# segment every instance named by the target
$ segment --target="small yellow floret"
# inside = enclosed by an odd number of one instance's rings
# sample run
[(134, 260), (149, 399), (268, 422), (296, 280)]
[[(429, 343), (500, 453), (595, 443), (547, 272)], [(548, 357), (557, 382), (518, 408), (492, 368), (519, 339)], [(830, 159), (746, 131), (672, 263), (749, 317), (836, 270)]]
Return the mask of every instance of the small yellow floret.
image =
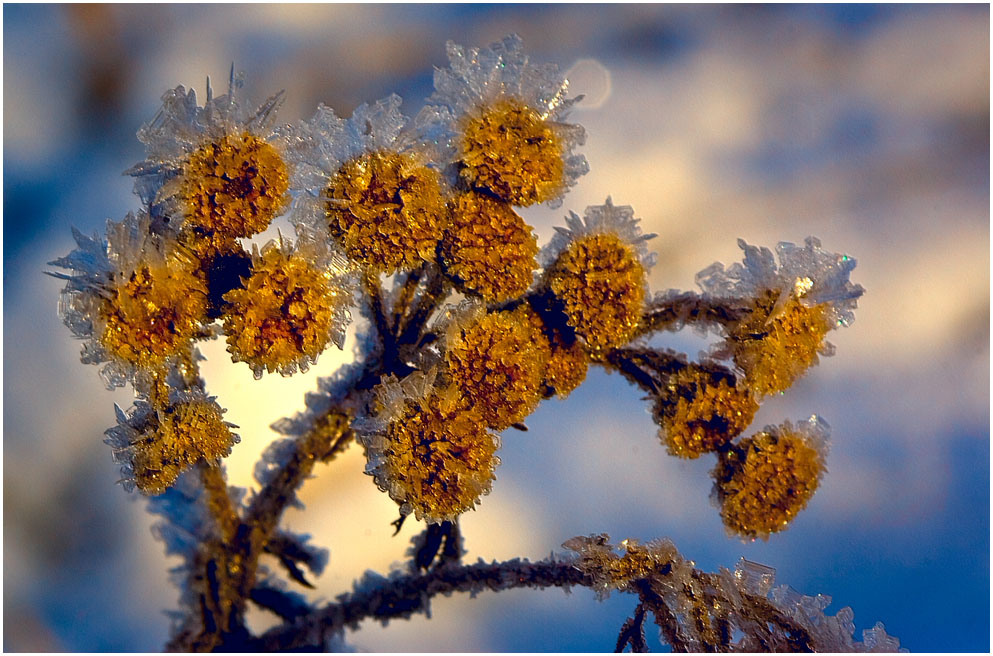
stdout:
[(735, 363), (745, 372), (748, 385), (761, 397), (785, 391), (811, 367), (818, 363), (818, 351), (823, 347), (825, 338), (831, 327), (828, 315), (828, 304), (809, 307), (793, 296), (769, 318), (780, 292), (772, 291), (757, 301), (755, 309), (748, 319), (733, 328), (731, 335)]
[(249, 133), (228, 135), (216, 141), (202, 145), (190, 155), (184, 166), (180, 192), (188, 222), (193, 226), (228, 239), (248, 237), (265, 230), (273, 219), (282, 212), (288, 201), (289, 176), (287, 166), (275, 147), (264, 140)]
[(223, 419), (221, 409), (214, 403), (207, 401), (189, 401), (174, 404), (164, 411), (159, 412), (145, 433), (131, 447), (133, 451), (132, 464), (136, 486), (144, 493), (150, 495), (160, 494), (170, 487), (181, 473), (196, 464), (201, 458), (212, 461), (228, 456), (236, 439)]
[(441, 192), (441, 179), (437, 171), (426, 166), (414, 155), (391, 152), (373, 152), (348, 161), (331, 177), (327, 190), (327, 221), (331, 234), (342, 243), (347, 255), (379, 271), (387, 273), (414, 268), (424, 261), (433, 262), (436, 258), (436, 248), (447, 220), (447, 208)]
[(563, 151), (560, 140), (552, 124), (547, 121), (534, 109), (513, 98), (480, 108), (463, 119), (461, 126), (460, 152), (461, 176), (472, 188), (484, 190), (513, 205), (526, 206), (556, 198), (562, 195), (565, 189)]
[(168, 357), (179, 352), (191, 342), (207, 309), (206, 287), (185, 264), (176, 259), (169, 260), (140, 267), (127, 278), (116, 284), (102, 301), (101, 317), (106, 324), (99, 340), (105, 349), (114, 357), (144, 369), (159, 365)]
[(717, 450), (745, 430), (751, 422), (759, 406), (750, 391), (732, 386), (723, 378), (716, 381), (707, 373), (694, 367), (688, 367), (672, 377), (669, 386), (674, 399), (667, 399), (657, 410), (662, 429), (661, 434), (671, 455), (686, 458), (697, 458), (703, 453)]
[(735, 449), (723, 456), (714, 471), (717, 493), (725, 526), (731, 531), (742, 536), (767, 538), (770, 533), (781, 531), (805, 506), (816, 490), (824, 468), (822, 456), (802, 435), (787, 431), (776, 434), (764, 432), (741, 441)]
[(520, 296), (531, 286), (534, 271), (538, 268), (536, 257), (538, 250), (537, 242), (530, 227), (508, 204), (471, 192), (462, 194), (453, 202), (452, 221), (445, 232), (441, 247), (443, 263), (446, 271), (464, 292), (479, 294), (487, 302), (500, 302)]
[(459, 328), (447, 349), (446, 358), (452, 384), (461, 390), (469, 404), (477, 410), (490, 428), (501, 430), (521, 421), (533, 411), (539, 402), (543, 391), (543, 372), (549, 352), (542, 348), (523, 308), (512, 311), (494, 312), (485, 315), (473, 323)]
[(383, 463), (376, 479), (400, 504), (408, 504), (417, 516), (432, 524), (451, 520), (474, 505), (490, 488), (498, 461), (496, 456), (497, 440), (487, 430), (481, 416), (453, 393), (435, 392), (427, 399), (410, 401), (403, 412), (388, 425)]
[(297, 253), (288, 254), (281, 248), (271, 244), (254, 263), (252, 273), (242, 287), (226, 293), (223, 299), (229, 303), (223, 316), (223, 326), (232, 360), (247, 362), (259, 378), (264, 370), (289, 375), (298, 368), (306, 369), (330, 343), (339, 329), (339, 306), (346, 301), (341, 291), (333, 283), (328, 272)]
[(646, 271), (633, 247), (615, 235), (598, 233), (581, 237), (569, 245), (560, 255), (547, 274), (548, 287), (562, 304), (569, 324), (584, 341), (594, 358), (602, 357), (604, 351), (624, 344), (634, 336), (642, 314), (645, 295)]

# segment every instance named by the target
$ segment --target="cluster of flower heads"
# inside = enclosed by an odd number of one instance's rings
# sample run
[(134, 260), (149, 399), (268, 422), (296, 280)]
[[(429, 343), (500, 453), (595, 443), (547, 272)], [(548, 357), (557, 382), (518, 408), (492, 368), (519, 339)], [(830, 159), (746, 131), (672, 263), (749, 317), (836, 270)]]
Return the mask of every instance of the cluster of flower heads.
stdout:
[[(414, 120), (405, 118), (398, 95), (358, 107), (347, 120), (322, 104), (310, 120), (277, 126), (278, 93), (254, 110), (240, 96), (241, 81), (232, 75), (228, 93), (198, 105), (195, 93), (180, 86), (164, 94), (161, 112), (138, 132), (148, 157), (130, 170), (143, 209), (109, 224), (105, 238), (75, 235), (79, 248), (52, 264), (70, 270), (60, 306), (66, 325), (85, 342), (82, 361), (101, 364), (109, 386), (133, 385), (138, 401), (107, 434), (127, 480), (149, 495), (163, 492), (190, 466), (223, 458), (237, 440), (198, 375), (196, 342), (223, 336), (233, 362), (245, 362), (257, 376), (306, 370), (331, 343), (341, 347), (353, 308), (370, 318), (379, 347), (364, 348), (363, 357), (381, 362), (377, 385), (353, 386), (366, 369), (359, 364), (307, 400), (312, 409), (280, 426), (280, 433), (304, 435), (336, 404), (344, 404), (369, 459), (368, 471), (406, 514), (434, 523), (455, 519), (489, 491), (499, 461), (497, 432), (521, 425), (544, 398), (565, 397), (583, 382), (590, 363), (622, 370), (616, 354), (632, 346), (649, 372), (662, 439), (673, 455), (689, 458), (717, 452), (716, 495), (728, 528), (750, 538), (779, 530), (806, 504), (824, 470), (822, 424), (776, 427), (739, 441), (763, 397), (784, 390), (830, 349), (823, 337), (834, 327), (848, 324), (861, 289), (847, 281), (855, 260), (823, 251), (812, 237), (803, 248), (780, 243), (778, 266), (770, 251), (747, 246), (744, 264), (712, 266), (697, 277), (709, 303), (739, 308), (723, 321), (724, 341), (703, 364), (665, 357), (647, 347), (648, 314), (676, 297), (649, 295), (648, 274), (656, 261), (631, 207), (611, 202), (571, 214), (543, 250), (517, 209), (541, 202), (556, 206), (589, 166), (576, 150), (585, 140), (583, 127), (568, 122), (567, 82), (554, 65), (533, 65), (514, 35), (481, 50), (448, 45), (449, 67), (435, 71), (434, 92)], [(286, 214), (296, 235), (259, 245), (245, 243)], [(283, 447), (268, 454), (264, 470), (277, 466)]]

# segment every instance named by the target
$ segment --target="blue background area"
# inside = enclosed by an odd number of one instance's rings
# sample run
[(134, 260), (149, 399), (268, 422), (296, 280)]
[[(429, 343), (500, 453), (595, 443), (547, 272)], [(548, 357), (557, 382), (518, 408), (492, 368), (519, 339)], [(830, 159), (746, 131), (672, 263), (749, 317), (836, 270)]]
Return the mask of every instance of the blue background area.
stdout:
[[(948, 267), (962, 265), (962, 285), (926, 298), (955, 297), (954, 332), (934, 335), (892, 362), (861, 364), (843, 359), (877, 325), (902, 327), (861, 316), (886, 299), (879, 281), (860, 304), (860, 320), (839, 339), (839, 353), (772, 406), (769, 422), (821, 410), (842, 432), (835, 435), (825, 486), (789, 531), (766, 542), (744, 544), (725, 535), (716, 511), (707, 504), (709, 461), (673, 463), (659, 446), (643, 401), (621, 379), (598, 370), (568, 400), (545, 403), (528, 421), (529, 434), (505, 434), (493, 504), (503, 488), (530, 491), (551, 551), (570, 536), (605, 531), (617, 539), (669, 536), (698, 567), (712, 571), (745, 557), (777, 568), (777, 580), (807, 594), (823, 593), (854, 609), (858, 635), (879, 620), (912, 651), (989, 651), (990, 578), (989, 318), (989, 257), (963, 262), (962, 246), (989, 247), (989, 11), (987, 6), (823, 5), (637, 7), (539, 5), (264, 7), (4, 5), (4, 650), (157, 651), (169, 627), (158, 600), (173, 598), (159, 544), (148, 539), (142, 505), (126, 500), (100, 433), (112, 422), (111, 403), (129, 403), (126, 392), (103, 393), (93, 369), (84, 370), (55, 311), (58, 283), (41, 275), (47, 262), (71, 250), (70, 225), (90, 234), (136, 207), (124, 170), (144, 156), (134, 131), (155, 114), (161, 92), (181, 82), (202, 89), (204, 75), (223, 80), (231, 61), (247, 73), (252, 99), (287, 87), (286, 121), (306, 118), (321, 101), (347, 116), (360, 103), (400, 92), (411, 115), (431, 91), (431, 67), (445, 65), (444, 41), (480, 46), (517, 31), (534, 59), (569, 66), (579, 58), (595, 59), (614, 75), (609, 107), (625, 116), (694, 115), (689, 96), (665, 95), (654, 84), (690, 91), (707, 86), (694, 75), (725, 56), (747, 70), (769, 71), (757, 134), (708, 149), (699, 159), (723, 183), (699, 196), (721, 198), (770, 199), (770, 224), (716, 227), (719, 215), (673, 217), (660, 190), (657, 209), (636, 207), (667, 261), (679, 262), (680, 243), (666, 239), (718, 232), (727, 263), (737, 256), (733, 239), (746, 232), (799, 241), (793, 225), (772, 219), (783, 202), (799, 216), (854, 217), (856, 241), (825, 244), (859, 253), (860, 272), (884, 282), (908, 276), (923, 286), (941, 271), (906, 268), (892, 244), (937, 248)], [(587, 590), (482, 594), (471, 619), (478, 646), (493, 651), (609, 651), (633, 601), (618, 594), (599, 604)], [(628, 124), (631, 148), (597, 142), (593, 126), (611, 122), (594, 108), (577, 113), (591, 133), (591, 147), (615, 153), (617, 160), (598, 160), (573, 194), (593, 202), (616, 190), (594, 187), (598, 175), (656, 141), (695, 144), (693, 135), (643, 133), (644, 125)], [(607, 470), (655, 466), (693, 489), (671, 490), (672, 481), (600, 476), (583, 460), (604, 458), (617, 456)], [(852, 480), (852, 462), (879, 479), (866, 488), (866, 504), (842, 513), (833, 506), (859, 493), (839, 487)], [(889, 57), (920, 63), (920, 78), (888, 76)], [(907, 325), (941, 319), (907, 297)], [(681, 336), (669, 343), (694, 355), (703, 344)], [(950, 225), (962, 236), (955, 246), (934, 238)], [(584, 204), (569, 199), (548, 221)], [(551, 228), (537, 212), (530, 218), (546, 237)], [(138, 533), (152, 552), (134, 554)], [(976, 76), (952, 75), (978, 61)], [(812, 65), (818, 74), (809, 78), (794, 60)], [(828, 234), (850, 229), (841, 223), (822, 226)], [(589, 434), (602, 425), (617, 427), (606, 435)], [(944, 72), (933, 59), (953, 55)], [(373, 650), (359, 632), (348, 639)], [(802, 47), (810, 42), (824, 49), (812, 55)], [(878, 89), (892, 82), (891, 98)]]

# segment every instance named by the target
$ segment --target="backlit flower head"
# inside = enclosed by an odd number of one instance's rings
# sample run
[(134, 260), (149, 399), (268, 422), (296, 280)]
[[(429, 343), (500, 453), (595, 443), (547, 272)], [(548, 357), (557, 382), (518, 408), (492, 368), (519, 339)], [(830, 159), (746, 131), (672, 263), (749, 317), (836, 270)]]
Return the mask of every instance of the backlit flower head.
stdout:
[(715, 482), (714, 491), (724, 523), (729, 532), (747, 538), (768, 538), (769, 534), (783, 530), (805, 506), (816, 490), (826, 467), (828, 425), (821, 419), (815, 416), (794, 426), (788, 421), (778, 427), (770, 426), (760, 433), (742, 440), (732, 449), (723, 453), (713, 473)]
[(108, 221), (106, 240), (72, 231), (79, 247), (66, 257), (53, 261), (52, 265), (70, 270), (71, 274), (52, 274), (67, 281), (60, 299), (60, 312), (65, 323), (76, 337), (83, 339), (82, 359), (84, 363), (107, 363), (100, 373), (110, 389), (133, 381), (137, 371), (162, 367), (167, 360), (189, 349), (207, 314), (207, 289), (197, 275), (198, 263), (188, 252), (164, 237), (150, 234), (148, 213), (130, 214), (121, 222)]
[(328, 249), (324, 241), (302, 230), (295, 245), (286, 240), (271, 241), (260, 250), (254, 246), (251, 273), (241, 286), (223, 296), (227, 303), (222, 319), (229, 350), (235, 362), (244, 361), (252, 368), (257, 379), (266, 371), (290, 375), (298, 369), (305, 372), (331, 342), (341, 348), (349, 315), (348, 308), (352, 295), (344, 261), (340, 256)]
[(187, 229), (220, 241), (251, 236), (265, 230), (273, 219), (284, 211), (289, 201), (288, 191), (290, 171), (285, 155), (288, 134), (273, 130), (276, 110), (282, 101), (282, 92), (271, 97), (254, 111), (246, 107), (238, 92), (243, 83), (240, 76), (235, 78), (233, 68), (228, 93), (214, 98), (208, 79), (206, 103), (198, 107), (195, 91), (179, 86), (163, 94), (163, 106), (153, 120), (139, 130), (138, 139), (146, 145), (147, 159), (126, 172), (138, 178), (134, 188), (145, 203), (153, 205), (157, 215), (164, 214), (172, 230)]
[(661, 436), (671, 455), (687, 458), (698, 458), (702, 453), (716, 451), (743, 432), (751, 422), (759, 406), (750, 390), (736, 387), (734, 377), (711, 372), (695, 365), (688, 365), (670, 377), (667, 383), (667, 394), (660, 397), (655, 409), (655, 416), (661, 427)]
[(554, 64), (534, 65), (523, 51), (521, 39), (513, 34), (485, 49), (467, 48), (448, 42), (449, 68), (435, 70), (434, 91), (418, 119), (418, 123), (435, 126), (451, 146), (453, 162), (460, 180), (467, 186), (490, 194), (512, 205), (524, 206), (547, 201), (558, 202), (579, 177), (589, 171), (586, 158), (572, 152), (585, 141), (585, 131), (581, 126), (564, 122), (569, 109), (580, 98), (565, 100), (567, 83)]
[(488, 303), (501, 302), (520, 296), (531, 286), (538, 267), (536, 257), (538, 251), (537, 242), (530, 225), (507, 203), (475, 192), (466, 192), (458, 195), (452, 202), (451, 221), (445, 230), (440, 250), (443, 269), (462, 292), (481, 296)]
[(635, 334), (643, 311), (647, 292), (647, 274), (656, 257), (648, 251), (645, 242), (656, 235), (643, 235), (631, 206), (615, 206), (609, 197), (604, 205), (587, 207), (583, 219), (573, 213), (566, 217), (568, 228), (556, 228), (557, 233), (543, 251), (541, 261), (546, 270), (543, 284), (551, 293), (564, 312), (568, 323), (583, 340), (593, 356), (598, 358), (605, 350), (625, 344)]
[(229, 455), (233, 446), (240, 438), (229, 430), (235, 426), (223, 420), (223, 410), (212, 397), (206, 397), (201, 391), (186, 391), (172, 394), (168, 406), (157, 410), (144, 401), (137, 401), (131, 411), (127, 413), (115, 406), (117, 414), (117, 425), (106, 432), (106, 441), (114, 450), (115, 461), (121, 464), (122, 482), (129, 491), (135, 487), (145, 494), (152, 495), (161, 494), (173, 484), (179, 475), (202, 459), (215, 462)]
[(292, 148), (292, 157), (297, 169), (292, 186), (305, 192), (299, 197), (293, 220), (327, 233), (342, 246), (347, 256), (377, 271), (389, 273), (414, 268), (424, 261), (432, 262), (448, 215), (440, 172), (430, 163), (434, 159), (432, 147), (418, 140), (413, 132), (404, 129), (406, 121), (400, 111), (401, 98), (395, 94), (372, 105), (360, 105), (349, 120), (338, 118), (330, 108), (321, 105), (312, 119), (299, 127), (299, 139)]
[(715, 263), (697, 275), (697, 282), (705, 292), (719, 297), (745, 299), (752, 303), (752, 311), (745, 318), (729, 327), (727, 344), (713, 354), (718, 357), (731, 357), (745, 373), (748, 384), (761, 396), (784, 391), (811, 366), (817, 364), (819, 355), (831, 355), (834, 349), (824, 338), (834, 328), (849, 325), (854, 319), (854, 310), (865, 289), (850, 282), (849, 277), (857, 262), (852, 257), (822, 250), (818, 239), (810, 236), (802, 247), (786, 242), (777, 244), (778, 266), (770, 249), (751, 246), (739, 239), (739, 245), (745, 252), (744, 263), (736, 263), (725, 269), (721, 263)]
[(526, 418), (536, 407), (542, 397), (544, 373), (550, 352), (544, 337), (529, 320), (527, 306), (520, 306), (514, 310), (487, 312), (480, 306), (468, 306), (454, 313), (446, 330), (444, 350), (448, 376), (453, 386), (460, 389), (466, 400), (482, 417), (490, 428), (502, 430)]
[(416, 518), (433, 524), (447, 521), (474, 507), (481, 496), (489, 493), (499, 459), (495, 454), (499, 446), (499, 438), (488, 430), (478, 411), (467, 403), (456, 386), (436, 387), (435, 372), (415, 372), (401, 381), (388, 376), (377, 390), (375, 418), (353, 423), (366, 450), (368, 461), (366, 472), (374, 476), (377, 485), (399, 504), (402, 515), (414, 513)]

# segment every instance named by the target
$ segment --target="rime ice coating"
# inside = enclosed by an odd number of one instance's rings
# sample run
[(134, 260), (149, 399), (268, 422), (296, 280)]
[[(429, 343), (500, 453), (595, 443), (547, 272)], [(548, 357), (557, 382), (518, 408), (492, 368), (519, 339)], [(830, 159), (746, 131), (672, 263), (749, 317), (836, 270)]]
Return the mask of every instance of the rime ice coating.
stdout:
[(564, 194), (588, 168), (586, 158), (571, 151), (585, 142), (585, 132), (581, 126), (564, 122), (569, 109), (579, 99), (565, 100), (567, 83), (554, 64), (534, 65), (523, 51), (521, 39), (514, 34), (484, 49), (465, 48), (451, 42), (447, 44), (449, 68), (435, 70), (434, 91), (417, 120), (419, 128), (450, 147), (451, 157), (460, 179), (471, 188), (483, 190), (513, 205), (528, 205), (548, 201), (558, 203)]

